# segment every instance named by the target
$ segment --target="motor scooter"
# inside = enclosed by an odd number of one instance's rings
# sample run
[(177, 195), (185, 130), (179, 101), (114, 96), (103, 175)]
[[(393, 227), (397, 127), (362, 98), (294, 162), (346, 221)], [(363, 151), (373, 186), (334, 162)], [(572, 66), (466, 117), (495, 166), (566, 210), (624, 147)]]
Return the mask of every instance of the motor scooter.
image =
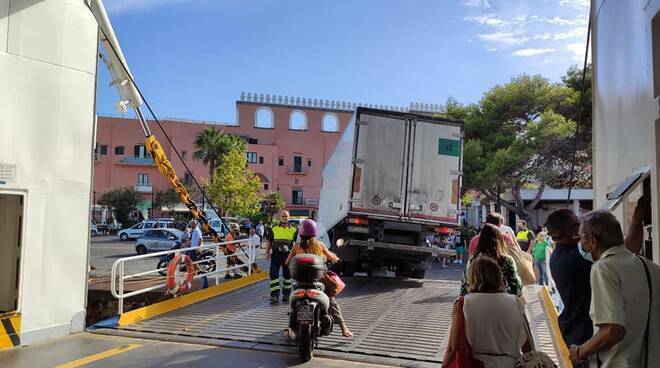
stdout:
[[(191, 250), (184, 252), (196, 261), (199, 269), (199, 273), (207, 273), (215, 271), (216, 267), (216, 264), (214, 252), (210, 249), (206, 249), (194, 258), (194, 250)], [(163, 276), (167, 276), (167, 267), (174, 257), (176, 253), (171, 253), (161, 257), (157, 264), (158, 273)], [(182, 249), (182, 243), (177, 240), (172, 246), (171, 250)], [(185, 265), (181, 265), (181, 271), (185, 271)]]
[(330, 299), (325, 293), (325, 287), (321, 281), (326, 269), (324, 258), (311, 254), (301, 254), (293, 257), (289, 266), (294, 283), (294, 289), (291, 294), (290, 301), (291, 308), (288, 335), (289, 339), (297, 343), (300, 357), (305, 362), (311, 360), (314, 348), (317, 346), (319, 337), (327, 336), (331, 334), (333, 326), (333, 320), (329, 313)]

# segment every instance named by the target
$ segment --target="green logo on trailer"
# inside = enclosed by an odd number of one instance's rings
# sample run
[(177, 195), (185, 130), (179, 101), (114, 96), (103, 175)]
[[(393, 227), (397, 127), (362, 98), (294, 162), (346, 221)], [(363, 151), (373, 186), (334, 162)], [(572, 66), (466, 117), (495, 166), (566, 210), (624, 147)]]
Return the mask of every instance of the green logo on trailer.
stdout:
[(439, 138), (438, 143), (438, 155), (445, 155), (449, 156), (460, 157), (460, 141), (451, 139)]

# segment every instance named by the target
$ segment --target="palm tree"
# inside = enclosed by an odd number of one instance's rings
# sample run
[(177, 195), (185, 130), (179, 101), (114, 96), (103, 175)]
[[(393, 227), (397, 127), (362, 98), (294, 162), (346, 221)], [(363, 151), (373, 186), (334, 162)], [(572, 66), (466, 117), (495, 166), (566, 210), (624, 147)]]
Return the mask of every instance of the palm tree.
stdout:
[(209, 181), (212, 179), (213, 175), (219, 166), (224, 155), (232, 149), (237, 149), (245, 152), (247, 148), (245, 140), (238, 136), (227, 134), (217, 130), (215, 127), (205, 129), (199, 133), (195, 141), (195, 145), (198, 149), (193, 154), (193, 159), (198, 160), (202, 160), (204, 164), (209, 166)]

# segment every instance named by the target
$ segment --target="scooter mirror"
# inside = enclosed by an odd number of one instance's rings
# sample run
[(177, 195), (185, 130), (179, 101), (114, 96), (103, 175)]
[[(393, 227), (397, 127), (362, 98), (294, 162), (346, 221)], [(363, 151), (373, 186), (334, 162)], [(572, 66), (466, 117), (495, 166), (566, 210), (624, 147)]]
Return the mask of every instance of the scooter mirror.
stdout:
[(347, 242), (343, 239), (341, 238), (337, 240), (336, 243), (337, 246), (340, 247), (344, 246), (346, 243)]

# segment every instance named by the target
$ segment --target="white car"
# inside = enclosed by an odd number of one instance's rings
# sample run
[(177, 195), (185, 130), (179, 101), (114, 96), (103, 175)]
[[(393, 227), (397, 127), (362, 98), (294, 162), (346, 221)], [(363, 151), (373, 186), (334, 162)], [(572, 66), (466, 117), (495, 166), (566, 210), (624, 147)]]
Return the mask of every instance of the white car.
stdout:
[(121, 240), (126, 241), (130, 239), (136, 239), (140, 237), (144, 231), (154, 228), (158, 223), (158, 228), (175, 228), (175, 223), (171, 220), (147, 220), (139, 223), (135, 225), (130, 228), (123, 229), (118, 232), (117, 235)]
[(228, 232), (227, 228), (222, 222), (219, 218), (215, 218), (208, 221), (209, 222), (209, 226), (214, 229), (220, 238), (223, 239), (225, 238)]

